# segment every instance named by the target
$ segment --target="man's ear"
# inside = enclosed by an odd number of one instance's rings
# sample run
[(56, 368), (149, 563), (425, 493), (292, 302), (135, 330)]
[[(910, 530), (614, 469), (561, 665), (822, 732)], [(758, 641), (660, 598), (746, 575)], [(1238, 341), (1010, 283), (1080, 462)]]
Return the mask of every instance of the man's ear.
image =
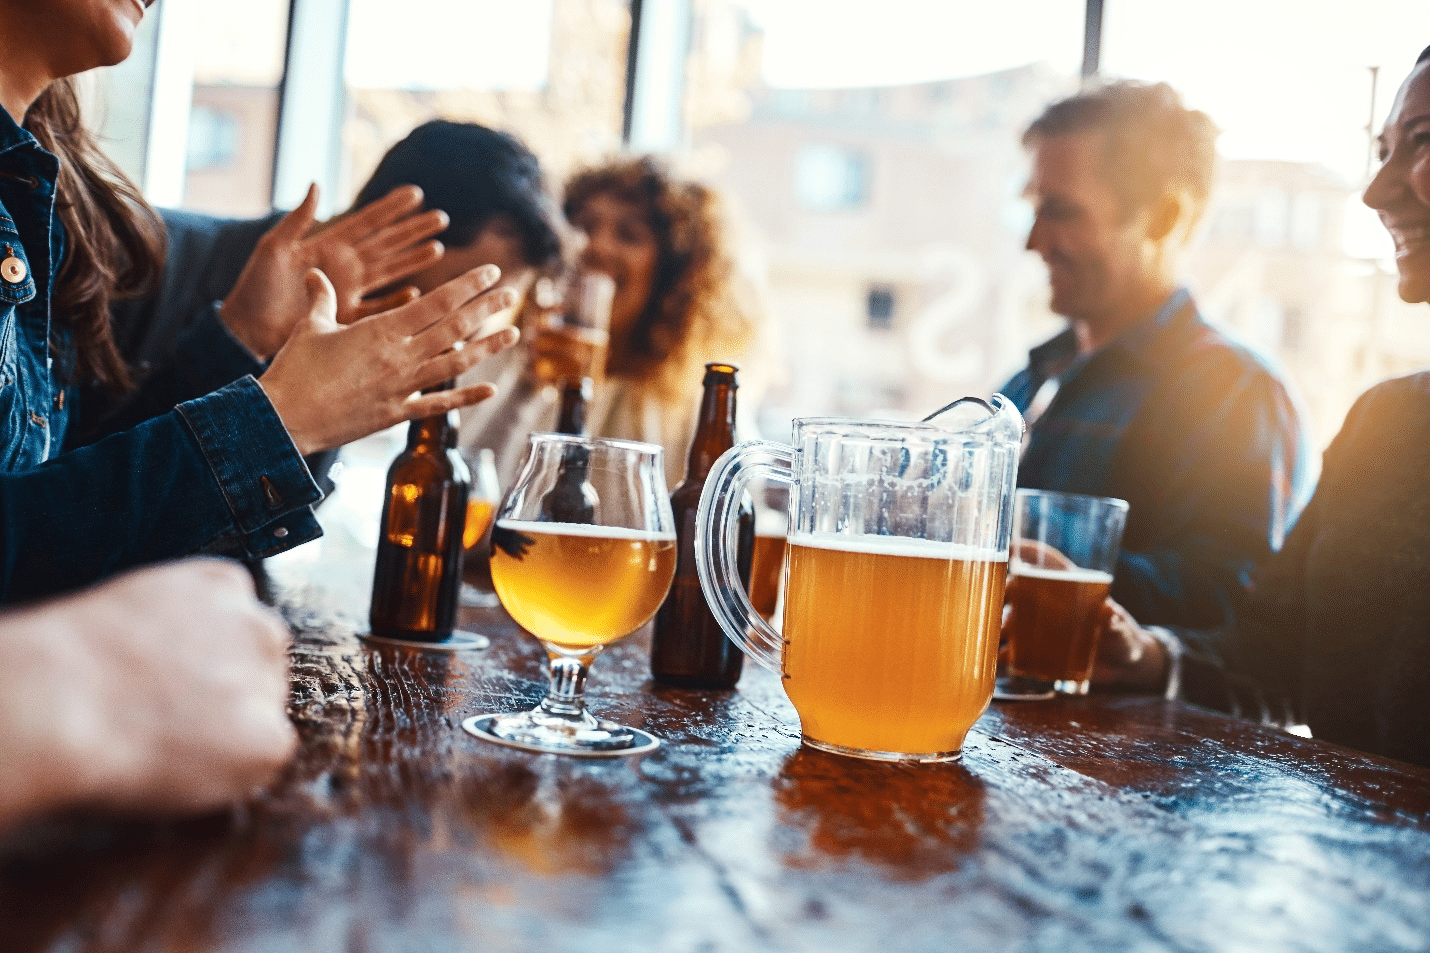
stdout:
[(1188, 223), (1183, 221), (1189, 217), (1190, 205), (1185, 196), (1172, 192), (1165, 192), (1149, 208), (1147, 214), (1148, 239), (1159, 242), (1164, 241), (1181, 226)]

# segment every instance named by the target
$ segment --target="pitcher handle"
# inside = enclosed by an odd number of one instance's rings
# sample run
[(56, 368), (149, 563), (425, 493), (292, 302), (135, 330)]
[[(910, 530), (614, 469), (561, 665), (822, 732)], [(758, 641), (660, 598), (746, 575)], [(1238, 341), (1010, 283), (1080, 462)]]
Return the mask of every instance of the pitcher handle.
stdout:
[(783, 637), (755, 611), (737, 572), (737, 524), (735, 519), (748, 482), (758, 477), (793, 486), (793, 447), (769, 441), (750, 441), (731, 448), (717, 460), (704, 485), (698, 508), (695, 541), (695, 559), (700, 582), (707, 603), (726, 636), (756, 662), (778, 673), (782, 668)]

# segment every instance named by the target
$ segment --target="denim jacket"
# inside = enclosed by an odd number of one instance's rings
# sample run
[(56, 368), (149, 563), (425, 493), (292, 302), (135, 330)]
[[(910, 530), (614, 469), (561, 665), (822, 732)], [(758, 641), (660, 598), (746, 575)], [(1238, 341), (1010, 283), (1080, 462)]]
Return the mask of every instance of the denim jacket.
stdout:
[(0, 421), (0, 601), (13, 601), (85, 585), (128, 567), (216, 548), (236, 549), (251, 557), (268, 556), (321, 534), (310, 508), (322, 496), (268, 399), (251, 374), (254, 359), (219, 327), (199, 322), (178, 346), (190, 393), (202, 394), (130, 429), (108, 435), (87, 446), (64, 448), (79, 392), (72, 384), (75, 350), (68, 333), (52, 323), (51, 300), (66, 241), (54, 200), (59, 161), (0, 109)]

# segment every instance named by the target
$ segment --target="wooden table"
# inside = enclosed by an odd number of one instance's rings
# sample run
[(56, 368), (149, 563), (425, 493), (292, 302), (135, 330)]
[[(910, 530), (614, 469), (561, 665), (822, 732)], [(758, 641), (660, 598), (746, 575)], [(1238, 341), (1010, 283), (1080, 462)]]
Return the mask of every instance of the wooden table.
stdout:
[(663, 737), (663, 748), (646, 758), (591, 762), (532, 755), (476, 741), (457, 727), (468, 714), (531, 707), (543, 693), (543, 652), (498, 610), (468, 614), (469, 624), (493, 636), (492, 649), (453, 656), (363, 647), (352, 634), (366, 607), (354, 575), (298, 565), (279, 592), (296, 629), (292, 711), (305, 745), (286, 777), (256, 803), (220, 817), (165, 824), (79, 820), (34, 825), (11, 835), (0, 866), (0, 951), (240, 951), (684, 951), (1159, 950), (1430, 950), (1430, 772), (1291, 737), (1178, 704), (1128, 698), (995, 705), (974, 729), (961, 763), (906, 767), (845, 759), (800, 748), (797, 721), (774, 676), (750, 666), (737, 693), (685, 693), (652, 688), (647, 679), (645, 639), (633, 638), (597, 660), (589, 692), (595, 710)]

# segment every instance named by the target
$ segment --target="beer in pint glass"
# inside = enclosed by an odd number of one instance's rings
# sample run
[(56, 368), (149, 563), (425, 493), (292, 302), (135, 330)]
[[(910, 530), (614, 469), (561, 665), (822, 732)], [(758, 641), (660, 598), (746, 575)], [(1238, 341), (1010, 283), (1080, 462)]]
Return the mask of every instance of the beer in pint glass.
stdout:
[(603, 377), (609, 337), (609, 326), (614, 284), (610, 277), (600, 272), (585, 271), (568, 278), (561, 307), (544, 314), (537, 320), (530, 347), (531, 370), (537, 381), (544, 385), (559, 385), (563, 380), (599, 379)]
[(1014, 537), (1006, 600), (1009, 606), (1009, 669), (1015, 683), (1072, 694), (1085, 694), (1090, 681), (1100, 620), (1112, 580), (1128, 506), (1123, 500), (1035, 490), (1019, 489), (1015, 504)]

